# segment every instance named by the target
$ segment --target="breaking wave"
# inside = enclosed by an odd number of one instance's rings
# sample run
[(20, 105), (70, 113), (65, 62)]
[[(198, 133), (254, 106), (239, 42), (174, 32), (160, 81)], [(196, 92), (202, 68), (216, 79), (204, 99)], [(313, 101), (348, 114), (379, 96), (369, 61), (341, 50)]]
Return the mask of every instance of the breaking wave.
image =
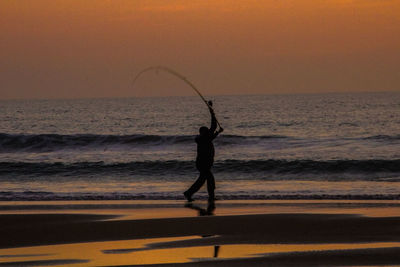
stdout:
[[(189, 135), (172, 135), (168, 136), (156, 135), (142, 135), (138, 134), (132, 135), (106, 135), (84, 134), (65, 135), (53, 134), (39, 134), (35, 135), (23, 134), (8, 134), (0, 133), (0, 151), (7, 152), (49, 152), (64, 149), (103, 149), (109, 146), (125, 146), (128, 148), (138, 146), (176, 145), (189, 144), (193, 144), (195, 136)], [(248, 136), (224, 135), (216, 140), (216, 144), (221, 145), (257, 143), (262, 140), (276, 138), (286, 138), (283, 136)]]
[[(381, 173), (390, 173), (395, 174), (400, 173), (400, 159), (394, 160), (338, 160), (324, 161), (302, 160), (274, 160), (228, 160), (215, 162), (213, 169), (215, 173), (240, 174), (273, 174), (277, 176), (291, 174), (297, 177), (304, 177), (304, 175), (316, 174), (323, 179), (325, 174), (361, 174), (366, 175)], [(4, 162), (0, 162), (0, 177), (5, 175), (10, 176), (18, 175), (29, 176), (42, 176), (55, 175), (59, 176), (112, 175), (143, 175), (147, 176), (172, 175), (188, 175), (196, 172), (194, 161), (184, 161), (170, 160), (168, 161), (139, 161), (124, 163), (87, 162), (65, 163), (58, 162), (54, 163)]]
[[(95, 193), (81, 192), (67, 193), (40, 191), (26, 191), (14, 192), (0, 191), (0, 201), (43, 201), (66, 200), (184, 200), (182, 192), (156, 193), (112, 193)], [(400, 200), (400, 194), (312, 194), (236, 194), (238, 193), (228, 194), (218, 194), (218, 200)], [(35, 209), (42, 208), (38, 205), (32, 206), (26, 204), (21, 206), (14, 205), (10, 207), (9, 205), (0, 205), (0, 210), (17, 209)], [(43, 209), (66, 209), (70, 205), (64, 204), (60, 204), (63, 206), (57, 205), (44, 205)], [(119, 209), (136, 207), (136, 204), (119, 204)], [(88, 205), (80, 204), (73, 207), (83, 209), (87, 208), (94, 209), (93, 205)], [(196, 199), (205, 200), (209, 196), (202, 194), (197, 194)], [(105, 204), (103, 207), (110, 208), (110, 204)], [(170, 208), (172, 204), (163, 204)], [(98, 208), (102, 207), (97, 204)]]

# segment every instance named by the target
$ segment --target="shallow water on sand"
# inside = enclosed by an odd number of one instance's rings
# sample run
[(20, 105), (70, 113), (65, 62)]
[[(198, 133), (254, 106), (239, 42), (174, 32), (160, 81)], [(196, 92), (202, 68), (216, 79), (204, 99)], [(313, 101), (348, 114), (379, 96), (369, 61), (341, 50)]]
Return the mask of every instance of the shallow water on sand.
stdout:
[[(3, 231), (3, 237), (10, 241), (2, 242), (3, 249), (0, 249), (0, 265), (12, 265), (33, 266), (44, 265), (67, 266), (100, 266), (189, 263), (206, 262), (212, 263), (224, 260), (231, 264), (251, 264), (257, 259), (259, 265), (271, 264), (275, 266), (286, 265), (288, 261), (297, 263), (301, 266), (309, 266), (318, 263), (323, 266), (351, 266), (368, 265), (371, 257), (374, 266), (386, 266), (400, 262), (400, 244), (398, 240), (398, 219), (400, 215), (400, 201), (331, 201), (327, 200), (275, 201), (246, 200), (242, 201), (218, 201), (212, 205), (202, 201), (189, 204), (178, 201), (153, 201), (77, 201), (3, 202), (0, 206), (0, 220), (9, 230)], [(91, 225), (89, 233), (81, 233), (72, 240), (64, 237), (77, 235), (80, 229), (87, 229), (87, 225)], [(140, 236), (144, 233), (148, 238), (130, 239), (131, 231)], [(25, 235), (12, 239), (22, 230)], [(92, 239), (100, 242), (88, 242), (88, 236)], [(68, 244), (56, 244), (64, 242), (75, 242)], [(11, 240), (19, 240), (23, 243), (16, 243)], [(225, 224), (219, 224), (225, 220)]]
[(311, 252), (315, 254), (322, 254), (333, 251), (342, 250), (385, 248), (400, 248), (400, 243), (395, 242), (343, 244), (243, 244), (204, 246), (197, 245), (174, 248), (174, 242), (186, 240), (194, 240), (204, 238), (197, 236), (188, 236), (184, 237), (143, 239), (105, 242), (99, 242), (81, 243), (60, 245), (28, 247), (9, 249), (0, 249), (0, 257), (2, 264), (33, 266), (42, 265), (65, 266), (109, 266), (130, 265), (157, 264), (213, 261), (222, 260), (275, 256), (282, 254), (287, 258), (300, 252)]
[(130, 220), (145, 219), (168, 218), (178, 218), (211, 215), (221, 216), (234, 215), (267, 214), (281, 214), (285, 213), (292, 214), (298, 213), (329, 214), (345, 214), (358, 215), (372, 217), (389, 216), (393, 217), (400, 216), (400, 201), (396, 200), (230, 200), (216, 201), (211, 213), (207, 210), (209, 207), (209, 203), (205, 201), (196, 201), (192, 203), (187, 203), (183, 201), (165, 200), (140, 200), (128, 201), (108, 200), (106, 201), (20, 201), (0, 202), (0, 215), (5, 214), (94, 214), (114, 216), (106, 220)]

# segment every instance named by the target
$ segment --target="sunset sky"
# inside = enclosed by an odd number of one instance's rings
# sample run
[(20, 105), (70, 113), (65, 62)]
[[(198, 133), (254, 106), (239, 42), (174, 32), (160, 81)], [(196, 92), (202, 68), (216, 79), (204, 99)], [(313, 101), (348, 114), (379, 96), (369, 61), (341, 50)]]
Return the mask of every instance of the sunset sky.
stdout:
[(192, 91), (180, 81), (165, 74), (148, 73), (132, 88), (132, 80), (136, 72), (149, 66), (164, 65), (177, 70), (190, 79), (206, 95), (233, 94), (306, 93), (366, 91), (400, 91), (400, 0), (211, 0), (98, 0), (94, 1), (78, 0), (1, 0), (0, 5), (0, 99), (25, 98), (58, 98), (193, 95)]

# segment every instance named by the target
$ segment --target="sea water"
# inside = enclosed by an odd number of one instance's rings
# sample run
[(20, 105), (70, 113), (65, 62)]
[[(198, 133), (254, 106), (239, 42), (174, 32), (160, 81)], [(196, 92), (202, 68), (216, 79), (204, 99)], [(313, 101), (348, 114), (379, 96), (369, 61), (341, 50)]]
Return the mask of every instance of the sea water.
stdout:
[[(48, 100), (14, 100), (0, 101), (0, 200), (110, 199), (183, 199), (182, 193), (198, 176), (194, 161), (196, 156), (196, 144), (194, 140), (200, 126), (209, 126), (210, 118), (207, 108), (197, 96), (187, 97)], [(255, 95), (241, 96), (211, 96), (217, 117), (225, 131), (214, 141), (216, 153), (213, 170), (216, 180), (216, 193), (218, 199), (400, 199), (400, 93), (350, 93), (344, 94)], [(200, 198), (207, 197), (204, 189), (196, 195)]]

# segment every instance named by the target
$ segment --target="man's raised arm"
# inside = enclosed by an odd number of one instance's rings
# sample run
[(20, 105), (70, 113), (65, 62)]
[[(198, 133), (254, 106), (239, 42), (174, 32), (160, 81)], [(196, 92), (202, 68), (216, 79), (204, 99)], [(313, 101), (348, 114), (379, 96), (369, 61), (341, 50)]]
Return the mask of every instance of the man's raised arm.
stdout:
[(215, 130), (216, 132), (217, 124), (217, 120), (214, 112), (212, 108), (210, 106), (209, 109), (211, 116), (211, 125), (209, 130), (210, 132), (210, 134), (214, 134)]

